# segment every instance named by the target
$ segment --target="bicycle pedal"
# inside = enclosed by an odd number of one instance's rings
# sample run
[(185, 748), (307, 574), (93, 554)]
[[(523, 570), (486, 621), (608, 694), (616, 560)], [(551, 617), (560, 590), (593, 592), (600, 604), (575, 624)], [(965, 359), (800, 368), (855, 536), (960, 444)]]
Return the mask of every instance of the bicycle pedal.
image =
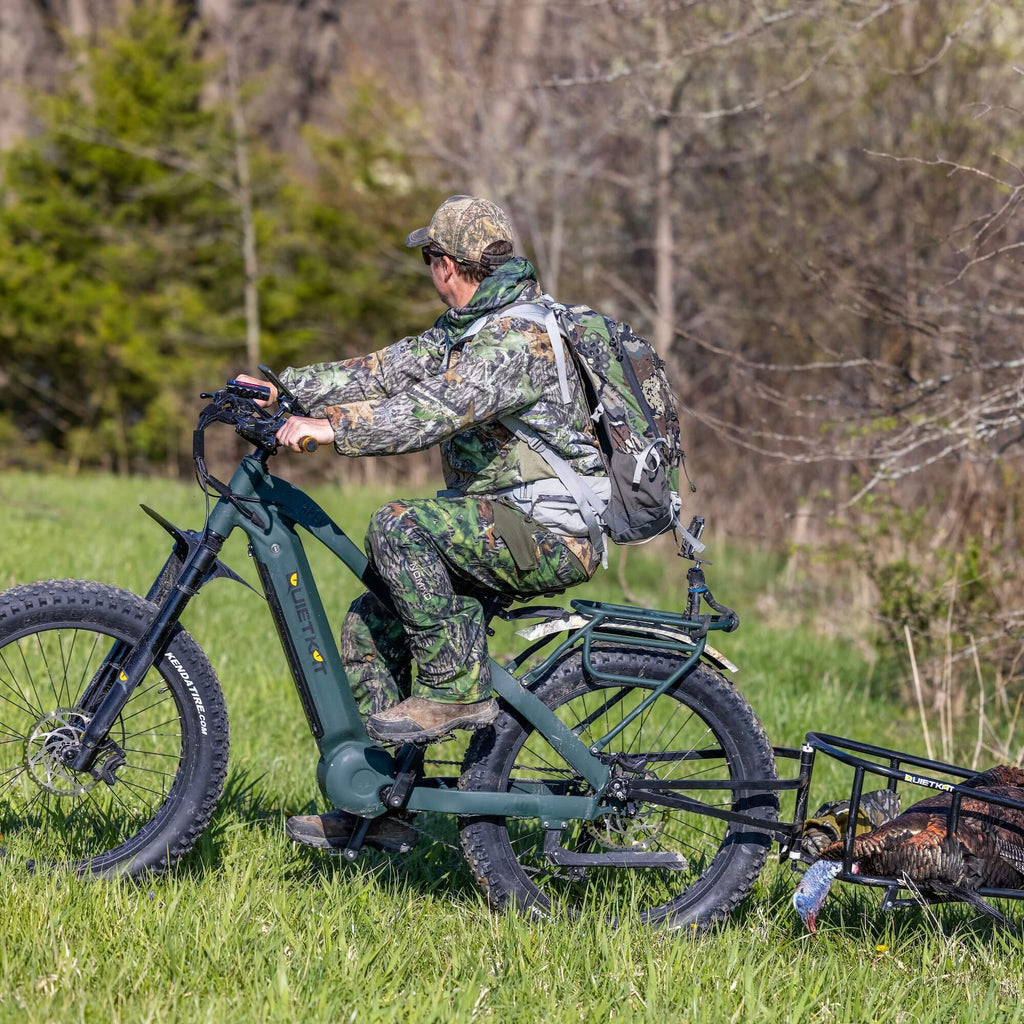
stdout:
[(392, 741), (386, 740), (375, 740), (376, 744), (384, 748), (398, 750), (407, 745), (414, 747), (421, 752), (429, 747), (457, 739), (456, 730), (434, 738), (399, 740)]

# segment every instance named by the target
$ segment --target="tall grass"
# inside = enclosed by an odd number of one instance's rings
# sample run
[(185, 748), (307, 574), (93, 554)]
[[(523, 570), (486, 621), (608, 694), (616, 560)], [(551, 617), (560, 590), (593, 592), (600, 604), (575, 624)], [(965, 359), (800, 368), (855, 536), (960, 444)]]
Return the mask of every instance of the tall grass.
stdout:
[[(882, 914), (876, 894), (859, 889), (837, 893), (823, 912), (818, 938), (804, 934), (789, 904), (792, 885), (788, 872), (774, 864), (726, 925), (704, 933), (662, 933), (627, 920), (617, 931), (596, 920), (542, 922), (489, 913), (457, 851), (454, 824), (439, 816), (426, 824), (443, 842), (421, 844), (403, 859), (368, 853), (351, 866), (287, 842), (282, 829), (284, 816), (319, 806), (314, 776), (316, 753), (261, 598), (221, 579), (205, 588), (186, 614), (186, 624), (211, 658), (227, 695), (233, 735), (228, 789), (210, 829), (181, 867), (169, 876), (138, 883), (90, 883), (50, 871), (34, 874), (0, 861), (0, 1021), (337, 1021), (604, 1020), (1011, 1021), (1024, 1019), (1019, 941), (960, 908)], [(796, 745), (810, 727), (921, 751), (915, 717), (882, 697), (854, 644), (809, 633), (800, 607), (773, 616), (771, 629), (758, 624), (758, 596), (777, 583), (778, 561), (755, 552), (713, 551), (709, 581), (721, 600), (738, 607), (744, 626), (718, 644), (742, 668), (736, 679), (778, 745)], [(92, 577), (144, 592), (167, 553), (167, 536), (136, 507), (144, 501), (184, 528), (202, 525), (202, 498), (195, 489), (159, 481), (0, 475), (4, 543), (0, 547), (0, 585), (52, 577)], [(628, 589), (644, 601), (674, 609), (682, 604), (686, 566), (663, 551), (636, 549), (628, 555)], [(313, 494), (357, 539), (381, 494), (322, 489)], [(327, 603), (339, 621), (358, 584), (313, 549), (311, 559)], [(850, 783), (842, 768), (819, 758), (811, 804), (842, 795)], [(598, 581), (570, 596), (621, 600), (614, 564)], [(240, 538), (231, 539), (223, 557), (247, 578), (255, 579)], [(507, 631), (492, 640), (496, 650), (514, 643)]]

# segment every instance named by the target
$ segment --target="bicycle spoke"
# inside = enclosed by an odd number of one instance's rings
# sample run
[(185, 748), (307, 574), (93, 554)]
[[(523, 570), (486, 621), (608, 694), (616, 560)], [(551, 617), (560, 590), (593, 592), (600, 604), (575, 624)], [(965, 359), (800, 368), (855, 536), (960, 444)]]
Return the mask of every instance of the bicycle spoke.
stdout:
[[(582, 735), (594, 721), (603, 714), (605, 718), (606, 727), (604, 732), (605, 736), (610, 730), (607, 720), (607, 713), (624, 699), (628, 691), (624, 686), (616, 695), (600, 705), (596, 711), (588, 713), (572, 730), (578, 735)], [(585, 702), (583, 710), (587, 710)]]
[(92, 647), (84, 663), (82, 672), (77, 689), (77, 694), (74, 702), (76, 706), (86, 690), (86, 676), (100, 641), (100, 634), (94, 635)]
[(161, 733), (153, 731), (167, 725), (176, 722), (180, 722), (180, 717), (176, 716), (175, 717), (159, 723), (151, 728), (142, 729), (132, 733), (124, 734), (123, 739), (128, 740), (141, 735), (171, 737), (178, 738), (178, 735), (171, 733)]
[(163, 792), (144, 786), (139, 783), (132, 782), (123, 776), (120, 776), (118, 781), (122, 783), (134, 792), (144, 792), (152, 794), (162, 799), (166, 794)]
[[(40, 715), (42, 714), (43, 704), (39, 697), (34, 676), (26, 658), (24, 650), (20, 641), (17, 644), (17, 648), (26, 672), (28, 682), (31, 687), (35, 695)], [(37, 633), (36, 636), (37, 644), (41, 644)]]
[[(29, 749), (29, 761), (0, 770), (0, 796), (6, 801), (5, 846), (26, 850), (26, 862), (44, 862), (90, 856), (137, 830), (167, 795), (139, 779), (165, 779), (168, 792), (176, 776), (174, 765), (179, 757), (168, 744), (181, 744), (181, 730), (165, 731), (169, 725), (180, 724), (180, 715), (162, 716), (158, 710), (174, 700), (161, 676), (133, 692), (121, 720), (122, 751), (130, 759), (113, 786), (99, 786), (86, 774), (79, 792), (74, 792), (73, 774), (54, 762), (47, 748), (48, 734), (41, 729)], [(0, 650), (0, 658), (9, 679), (0, 674), (0, 703), (33, 720), (24, 729), (0, 720), (0, 750), (27, 743), (26, 733), (43, 717), (41, 696), (45, 690), (55, 709), (69, 707), (75, 694), (83, 692), (88, 680), (95, 677), (95, 665), (100, 643), (113, 640), (95, 632), (89, 644), (84, 643), (78, 630), (67, 632), (57, 629), (47, 641), (45, 633), (34, 633), (31, 655), (23, 643), (17, 647), (27, 686), (19, 689), (10, 680), (17, 680), (6, 653)], [(149, 750), (129, 742), (140, 737), (166, 748)], [(133, 719), (137, 728), (124, 735), (123, 719)], [(64, 726), (59, 716), (51, 720), (55, 736)], [(147, 763), (148, 758), (160, 758), (169, 771)], [(28, 791), (16, 789), (24, 779), (31, 779)], [(158, 720), (147, 727), (142, 724), (157, 711)]]
[(132, 764), (128, 770), (135, 772), (141, 772), (163, 776), (174, 779), (176, 773), (163, 771), (156, 769), (146, 768), (138, 764)]
[(161, 699), (146, 707), (136, 711), (131, 714), (121, 716), (121, 720), (125, 722), (165, 703), (168, 698), (161, 698)]
[[(51, 580), (0, 594), (0, 806), (0, 862), (38, 869), (63, 865), (77, 875), (136, 875), (170, 866), (187, 850), (207, 822), (226, 775), (227, 740), (220, 730), (208, 736), (190, 712), (194, 694), (202, 694), (208, 717), (222, 718), (225, 710), (216, 679), (202, 653), (186, 635), (172, 637), (167, 648), (190, 674), (179, 676), (171, 660), (158, 659), (126, 700), (89, 770), (72, 769), (82, 734), (114, 681), (117, 668), (142, 638), (154, 611), (143, 599), (113, 587), (70, 580)], [(193, 786), (183, 785), (187, 771)]]
[(24, 739), (24, 735), (8, 728), (6, 723), (0, 722), (0, 734), (9, 736), (16, 740), (23, 741)]
[(144, 755), (148, 757), (161, 757), (170, 759), (175, 761), (179, 761), (179, 755), (165, 752), (149, 750), (144, 750), (140, 748), (129, 747), (122, 744), (121, 749), (127, 753), (136, 753)]
[[(0, 693), (0, 699), (9, 703), (28, 714), (31, 718), (37, 718), (41, 716), (41, 711), (33, 708), (25, 701), (25, 696), (21, 689), (14, 686), (6, 679), (0, 677), (0, 680), (6, 688), (24, 703), (19, 704), (11, 700)], [(12, 680), (16, 679), (15, 673), (10, 668), (8, 664), (3, 650), (0, 650), (0, 657), (8, 674)]]
[(73, 655), (77, 631), (72, 631), (70, 647), (65, 655), (63, 631), (57, 630), (57, 638), (62, 668), (62, 675), (61, 690), (57, 700), (58, 706), (66, 706), (66, 702), (70, 697), (68, 690), (68, 673)]
[[(510, 854), (533, 889), (553, 907), (579, 907), (592, 898), (610, 906), (635, 905), (654, 915), (665, 915), (714, 863), (730, 827), (727, 821), (650, 802), (610, 802), (606, 811), (594, 821), (572, 823), (559, 837), (560, 848), (595, 858), (574, 866), (552, 864), (544, 850), (546, 834), (538, 819), (507, 819), (504, 827)], [(670, 689), (636, 713), (652, 692), (650, 686), (609, 686), (584, 678), (576, 690), (556, 707), (557, 716), (587, 745), (600, 742), (615, 774), (640, 781), (728, 780), (734, 774), (711, 724)], [(547, 740), (531, 731), (510, 759), (503, 776), (509, 789), (591, 793), (591, 786), (569, 767)], [(699, 791), (700, 802), (714, 807), (732, 805), (732, 791)], [(640, 867), (645, 853), (682, 856), (684, 860), (670, 868), (652, 862)], [(634, 856), (641, 863), (632, 868), (601, 861), (604, 855)]]
[(124, 802), (116, 791), (116, 787), (110, 789), (110, 795), (124, 810), (127, 817), (130, 818), (134, 816), (134, 812)]
[(54, 697), (55, 706), (60, 706), (60, 698), (54, 681), (52, 672), (40, 634), (35, 634), (40, 657), (50, 683), (50, 688), (53, 693)]

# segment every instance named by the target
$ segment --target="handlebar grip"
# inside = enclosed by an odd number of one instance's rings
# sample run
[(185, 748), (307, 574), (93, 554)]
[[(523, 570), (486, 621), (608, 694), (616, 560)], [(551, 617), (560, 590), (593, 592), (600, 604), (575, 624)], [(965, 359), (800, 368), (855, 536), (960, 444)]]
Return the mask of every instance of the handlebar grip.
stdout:
[(311, 436), (305, 435), (300, 438), (298, 443), (301, 450), (307, 453), (313, 453), (318, 449), (319, 445), (318, 441)]

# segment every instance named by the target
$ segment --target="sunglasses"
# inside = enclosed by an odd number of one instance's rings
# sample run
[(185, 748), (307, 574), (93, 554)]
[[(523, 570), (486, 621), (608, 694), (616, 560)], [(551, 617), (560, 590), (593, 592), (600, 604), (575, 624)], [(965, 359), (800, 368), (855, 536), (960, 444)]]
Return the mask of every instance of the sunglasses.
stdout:
[(432, 248), (428, 246), (424, 246), (421, 251), (421, 252), (425, 265), (430, 266), (432, 258), (447, 256), (448, 254), (438, 249)]

